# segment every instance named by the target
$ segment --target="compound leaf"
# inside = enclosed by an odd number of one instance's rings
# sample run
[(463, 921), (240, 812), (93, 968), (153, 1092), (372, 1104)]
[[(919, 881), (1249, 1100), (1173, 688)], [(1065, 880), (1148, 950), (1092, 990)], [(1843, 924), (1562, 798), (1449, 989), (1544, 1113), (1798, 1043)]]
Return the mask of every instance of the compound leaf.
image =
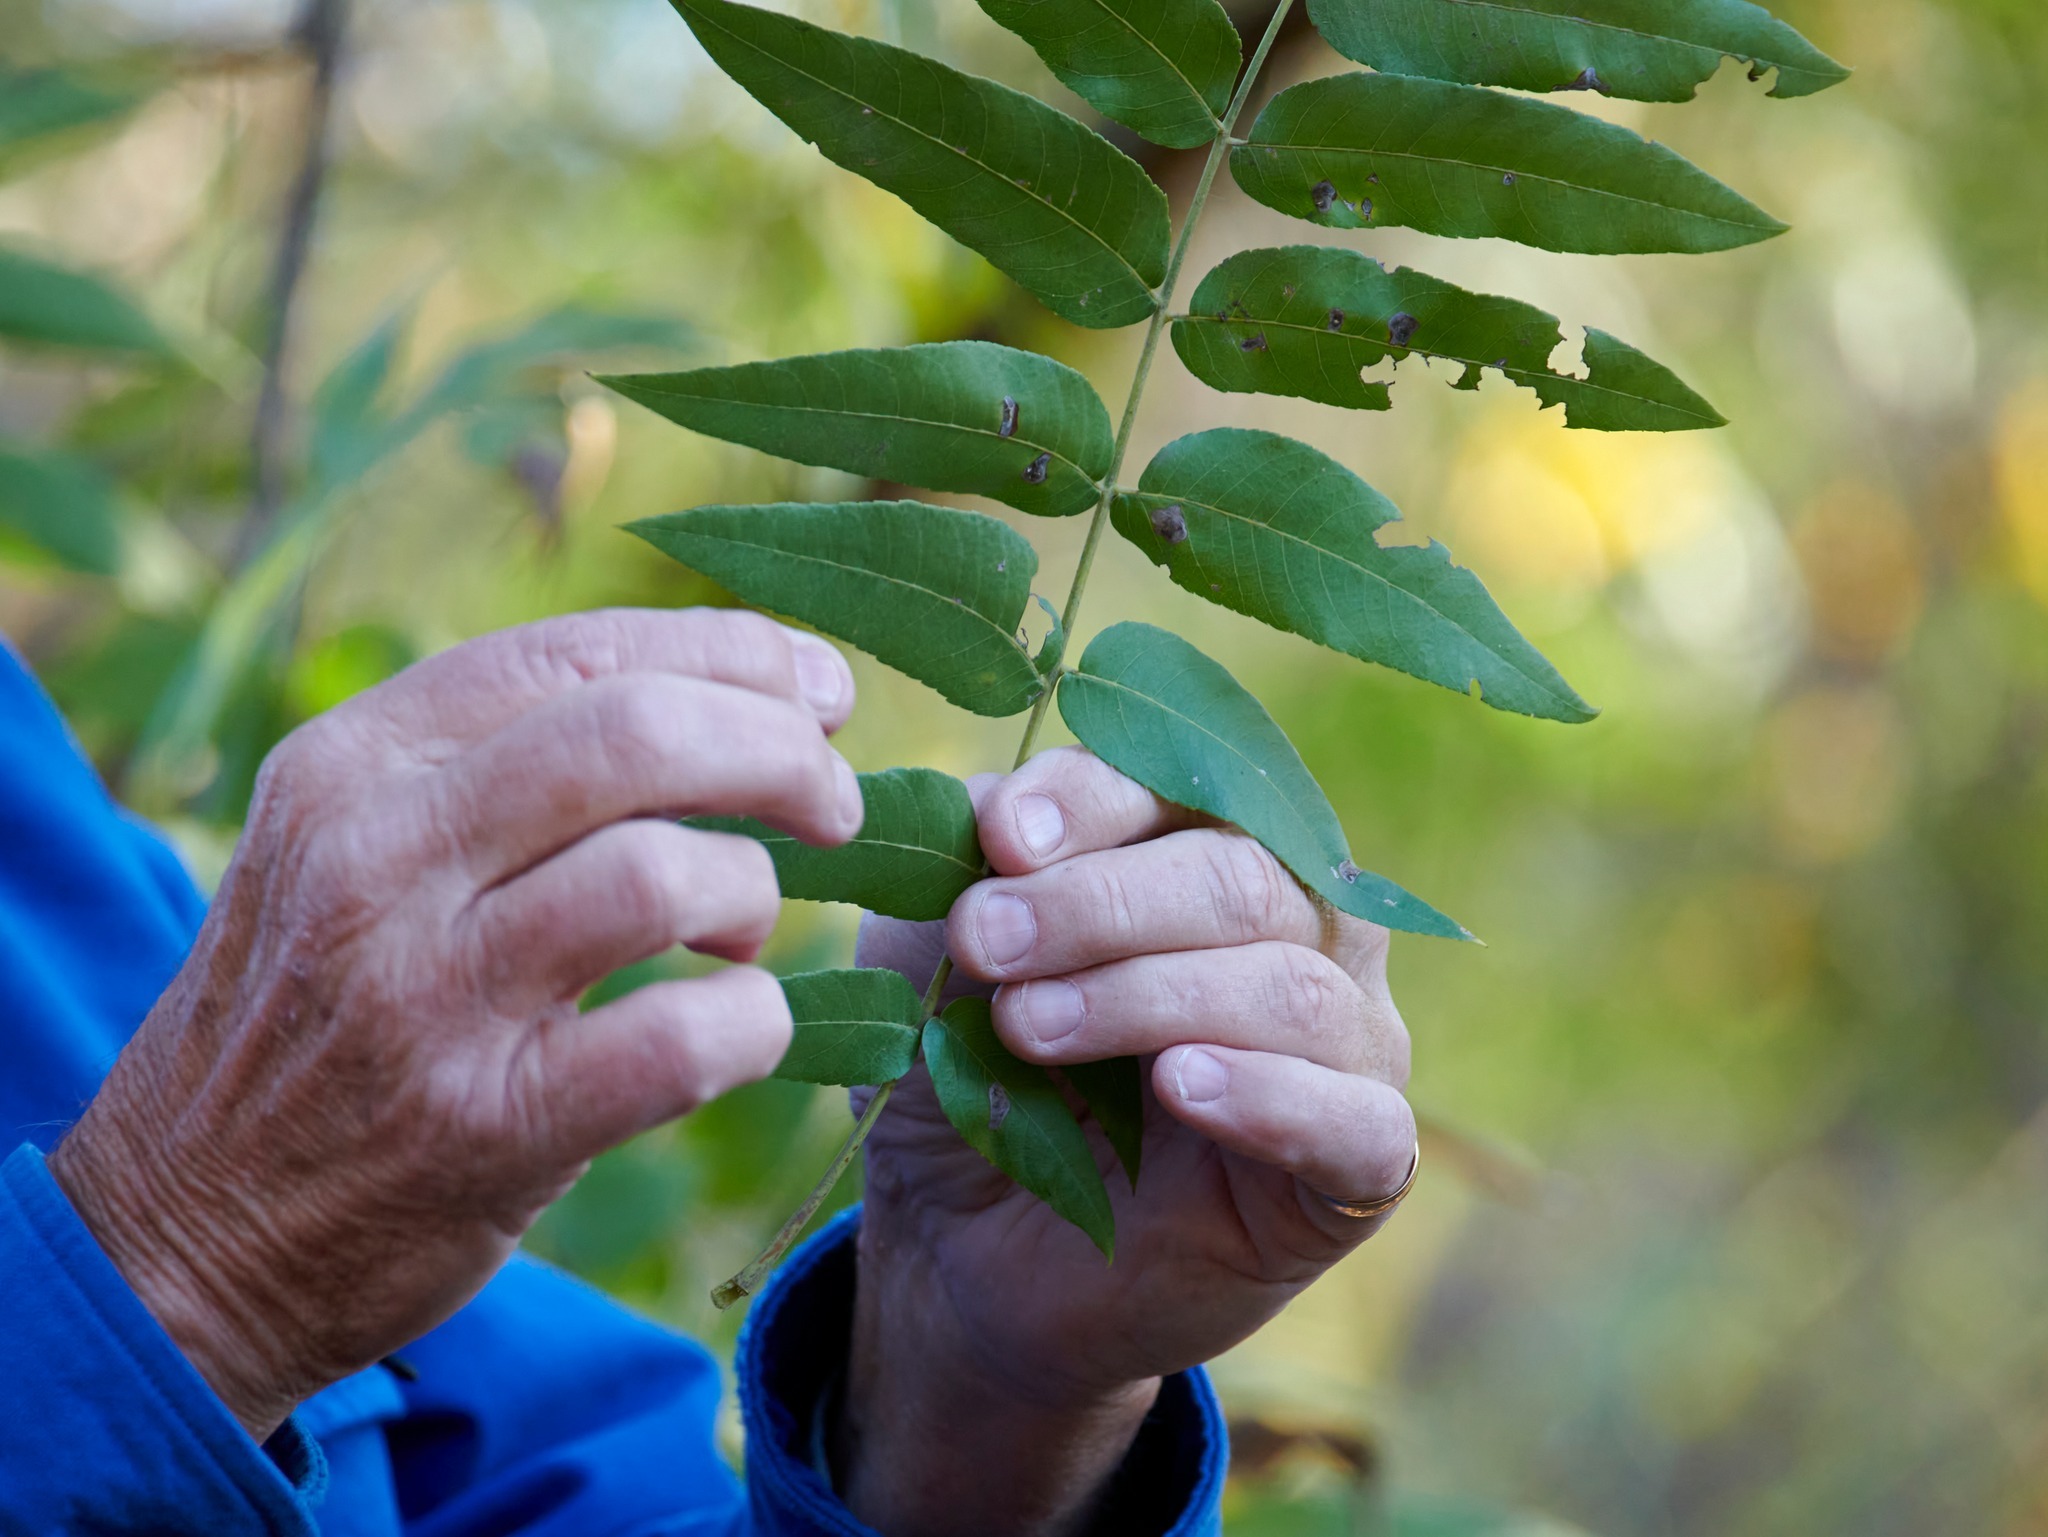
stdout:
[(802, 973), (781, 979), (794, 1022), (792, 1042), (774, 1075), (787, 1080), (842, 1086), (880, 1085), (901, 1078), (916, 1063), (924, 1014), (921, 996), (900, 974), (882, 968)]
[(1143, 1066), (1138, 1058), (1129, 1056), (1062, 1066), (1061, 1073), (1082, 1098), (1116, 1154), (1133, 1191), (1137, 1190), (1142, 1157), (1145, 1106)]
[(1749, 65), (1752, 80), (1776, 70), (1772, 96), (1786, 98), (1810, 95), (1848, 78), (1849, 72), (1768, 11), (1744, 0), (1308, 0), (1309, 18), (1336, 51), (1386, 73), (1534, 91), (1585, 89), (1636, 101), (1687, 102), (1728, 56)]
[(1718, 427), (1726, 420), (1665, 367), (1603, 332), (1587, 331), (1585, 378), (1552, 371), (1548, 359), (1564, 338), (1555, 317), (1520, 301), (1468, 292), (1440, 279), (1405, 268), (1391, 271), (1361, 253), (1333, 247), (1297, 246), (1241, 252), (1206, 275), (1172, 329), (1175, 349), (1194, 375), (1218, 390), (1296, 396), (1338, 406), (1385, 411), (1392, 403), (1389, 383), (1363, 379), (1363, 370), (1414, 355), (1464, 364), (1459, 387), (1476, 388), (1487, 366), (1535, 392), (1547, 406), (1564, 404), (1567, 427), (1614, 431), (1668, 431)]
[(1214, 0), (978, 0), (985, 13), (1032, 45), (1056, 77), (1104, 114), (1156, 143), (1182, 149), (1206, 145), (1214, 138), (1242, 63), (1242, 42), (1226, 11)]
[(1549, 103), (1468, 86), (1399, 76), (1353, 74), (1308, 81), (1283, 91), (1262, 111), (1246, 144), (1232, 152), (1232, 172), (1246, 193), (1270, 207), (1334, 229), (1401, 226), (1450, 237), (1496, 237), (1555, 251), (1592, 253), (1709, 252), (1750, 244), (1784, 232), (1786, 226), (1674, 152), (1623, 128)]
[(0, 249), (0, 336), (46, 345), (169, 355), (172, 350), (153, 324), (127, 299), (100, 279), (11, 250)]
[(1057, 698), (1062, 715), (1081, 743), (1106, 762), (1168, 800), (1233, 823), (1260, 842), (1305, 885), (1339, 910), (1393, 929), (1442, 937), (1472, 939), (1462, 926), (1378, 875), (1363, 870), (1353, 861), (1338, 816), (1287, 738), (1261, 704), (1221, 666), (1176, 635), (1149, 625), (1125, 621), (1103, 632), (1086, 648), (1078, 671), (1064, 676)]
[(972, 805), (964, 783), (933, 768), (900, 768), (859, 775), (866, 811), (861, 829), (851, 842), (836, 848), (815, 848), (751, 818), (694, 818), (691, 825), (752, 836), (767, 846), (784, 898), (852, 903), (884, 916), (914, 921), (943, 920), (959, 895), (983, 876), (984, 864)]
[(1065, 516), (1093, 508), (1112, 455), (1112, 429), (1106, 408), (1082, 374), (1042, 356), (986, 342), (964, 341), (875, 350), (857, 350), (677, 373), (604, 377), (600, 382), (684, 427), (796, 460), (896, 483), (988, 496), (1030, 513)]
[(118, 510), (112, 486), (103, 473), (88, 461), (62, 452), (0, 448), (0, 529), (26, 540), (74, 570), (101, 575), (114, 574), (120, 563)]
[(1083, 1231), (1108, 1258), (1114, 1253), (1114, 1219), (1105, 1185), (1082, 1129), (1046, 1070), (1014, 1057), (995, 1034), (987, 1001), (963, 997), (924, 1025), (923, 1052), (941, 1108), (962, 1137), (993, 1165)]
[(1347, 468), (1308, 445), (1273, 433), (1217, 428), (1170, 442), (1147, 466), (1137, 492), (1119, 493), (1112, 514), (1119, 532), (1167, 570), (1176, 584), (1213, 602), (1356, 657), (1462, 692), (1477, 686), (1485, 703), (1507, 711), (1577, 724), (1596, 714), (1506, 618), (1475, 574), (1454, 564), (1443, 545), (1382, 547), (1374, 532), (1401, 516), (1388, 500)]
[(1062, 317), (1085, 327), (1108, 328), (1135, 323), (1152, 315), (1167, 259), (1169, 228), (1165, 196), (1136, 163), (1077, 121), (1023, 94), (896, 47), (823, 29), (798, 19), (725, 0), (672, 0), (715, 63), (828, 158), (901, 198), (917, 212), (1006, 273)]
[(1028, 707), (1045, 683), (1017, 635), (1038, 561), (1029, 541), (993, 517), (906, 500), (832, 504), (780, 503), (755, 506), (708, 506), (633, 522), (628, 529), (673, 558), (718, 582), (746, 601), (788, 615), (865, 650), (974, 713), (1003, 717)]

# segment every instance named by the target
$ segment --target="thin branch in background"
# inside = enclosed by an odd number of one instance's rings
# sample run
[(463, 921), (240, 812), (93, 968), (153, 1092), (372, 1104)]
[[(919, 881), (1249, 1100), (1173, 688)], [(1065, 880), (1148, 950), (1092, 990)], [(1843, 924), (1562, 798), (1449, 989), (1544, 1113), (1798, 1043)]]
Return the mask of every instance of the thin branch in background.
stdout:
[(308, 0), (295, 31), (295, 41), (314, 66), (305, 105), (302, 157), (286, 206), (271, 277), (261, 386), (252, 428), (253, 493), (250, 508), (237, 534), (231, 557), (231, 568), (240, 569), (262, 548), (283, 505), (289, 473), (287, 376), (295, 325), (295, 310), (330, 163), (334, 96), (343, 58), (350, 0)]

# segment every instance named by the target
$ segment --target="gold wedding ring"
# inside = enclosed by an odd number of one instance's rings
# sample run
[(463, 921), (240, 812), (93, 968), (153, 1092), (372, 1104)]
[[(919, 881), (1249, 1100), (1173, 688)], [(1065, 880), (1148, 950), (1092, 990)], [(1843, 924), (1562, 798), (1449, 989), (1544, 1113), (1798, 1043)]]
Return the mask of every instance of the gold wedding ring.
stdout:
[(1413, 1188), (1419, 1171), (1420, 1149), (1418, 1141), (1408, 1174), (1399, 1188), (1391, 1194), (1374, 1200), (1358, 1202), (1343, 1200), (1317, 1192), (1318, 1199), (1335, 1212), (1347, 1218), (1367, 1220), (1383, 1216), (1399, 1206)]

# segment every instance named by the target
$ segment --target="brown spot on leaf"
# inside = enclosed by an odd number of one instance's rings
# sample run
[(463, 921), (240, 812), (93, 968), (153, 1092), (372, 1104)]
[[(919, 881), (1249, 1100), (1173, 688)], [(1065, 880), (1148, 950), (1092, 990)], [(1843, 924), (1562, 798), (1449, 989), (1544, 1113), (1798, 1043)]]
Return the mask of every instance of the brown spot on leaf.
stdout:
[(1569, 90), (1581, 90), (1605, 93), (1606, 87), (1594, 67), (1588, 66), (1571, 82), (1562, 89)]
[(1014, 435), (1018, 425), (1019, 413), (1018, 402), (1013, 398), (1007, 396), (1002, 399), (1000, 415), (999, 436), (1008, 439)]
[(1340, 332), (1346, 319), (1344, 310), (1332, 308), (1328, 313), (1326, 329), (1331, 332)]
[(1268, 342), (1264, 333), (1257, 333), (1240, 341), (1240, 350), (1247, 353), (1268, 351)]
[(990, 1083), (988, 1091), (988, 1127), (991, 1133), (1000, 1131), (1008, 1116), (1011, 1106), (1010, 1098), (1005, 1088), (999, 1083)]
[(1419, 326), (1417, 318), (1405, 312), (1397, 312), (1389, 317), (1388, 326), (1389, 339), (1396, 346), (1405, 347), (1409, 346)]
[(1023, 470), (1022, 477), (1026, 483), (1034, 485), (1043, 484), (1047, 479), (1052, 455), (1048, 452), (1042, 452)]
[(1182, 506), (1177, 503), (1153, 509), (1149, 515), (1151, 526), (1155, 535), (1167, 544), (1179, 544), (1185, 542), (1189, 535), (1187, 523)]
[(1504, 186), (1512, 186), (1516, 184), (1517, 178), (1514, 172), (1506, 172), (1501, 179)]
[(1311, 197), (1316, 210), (1321, 213), (1328, 213), (1338, 200), (1337, 190), (1332, 182), (1324, 180), (1317, 183), (1311, 190)]
[(1336, 878), (1348, 885), (1356, 884), (1363, 872), (1354, 862), (1346, 858), (1332, 870)]

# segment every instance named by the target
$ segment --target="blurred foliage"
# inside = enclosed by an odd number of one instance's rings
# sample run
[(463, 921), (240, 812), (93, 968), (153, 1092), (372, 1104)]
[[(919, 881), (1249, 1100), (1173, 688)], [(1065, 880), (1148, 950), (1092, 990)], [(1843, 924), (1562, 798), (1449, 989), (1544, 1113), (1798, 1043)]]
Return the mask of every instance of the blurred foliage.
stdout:
[[(2048, 1534), (2048, 316), (2048, 12), (2035, 0), (1786, 0), (1785, 15), (1859, 74), (1828, 97), (1759, 107), (1726, 71), (1687, 112), (1597, 103), (1755, 193), (1794, 233), (1711, 263), (1602, 262), (1389, 232), (1369, 248), (1653, 347), (1733, 418), (1727, 431), (1672, 440), (1568, 434), (1514, 390), (1397, 386), (1398, 411), (1369, 422), (1301, 402), (1233, 402), (1340, 455), (1485, 576), (1512, 615), (1606, 714), (1567, 732), (1349, 666), (1180, 594), (1127, 549), (1105, 553), (1103, 609), (1157, 620), (1228, 656), (1291, 730), (1372, 866), (1472, 923), (1488, 951), (1403, 940), (1393, 981), (1417, 1040), (1414, 1095), (1432, 1122), (1420, 1191), (1390, 1230), (1216, 1371), (1234, 1413), (1309, 1435), (1308, 1449), (1240, 1459), (1235, 1533)], [(133, 353), (0, 344), (0, 628), (43, 674), (112, 782), (172, 827), (202, 873), (220, 867), (262, 752), (294, 723), (464, 635), (581, 605), (718, 601), (614, 526), (695, 502), (859, 494), (858, 484), (668, 430), (587, 384), (598, 350), (627, 342), (657, 365), (977, 335), (1056, 352), (1119, 399), (1131, 338), (1068, 332), (886, 197), (830, 168), (712, 74), (662, 0), (360, 0), (339, 102), (334, 167), (295, 317), (288, 503), (253, 561), (236, 564), (278, 214), (297, 161), (305, 71), (272, 0), (0, 0), (0, 249), (122, 294), (161, 345)], [(534, 1244), (648, 1310), (727, 1342), (704, 1289), (762, 1238), (845, 1131), (835, 1096), (771, 1082), (610, 1156), (543, 1223)], [(964, 774), (1001, 762), (1007, 735), (862, 662), (863, 705), (843, 741), (863, 770), (910, 756)], [(1020, 43), (936, 0), (801, 0), (819, 19), (899, 37), (1074, 107)], [(1217, 400), (1165, 362), (1134, 452), (1223, 419)], [(852, 914), (793, 906), (772, 955), (787, 970), (841, 960)], [(1193, 271), (1252, 241), (1300, 235), (1229, 190)], [(1041, 528), (1055, 592), (1080, 531)], [(1193, 164), (1155, 153), (1152, 169), (1184, 196)], [(1329, 67), (1295, 31), (1293, 70)]]

